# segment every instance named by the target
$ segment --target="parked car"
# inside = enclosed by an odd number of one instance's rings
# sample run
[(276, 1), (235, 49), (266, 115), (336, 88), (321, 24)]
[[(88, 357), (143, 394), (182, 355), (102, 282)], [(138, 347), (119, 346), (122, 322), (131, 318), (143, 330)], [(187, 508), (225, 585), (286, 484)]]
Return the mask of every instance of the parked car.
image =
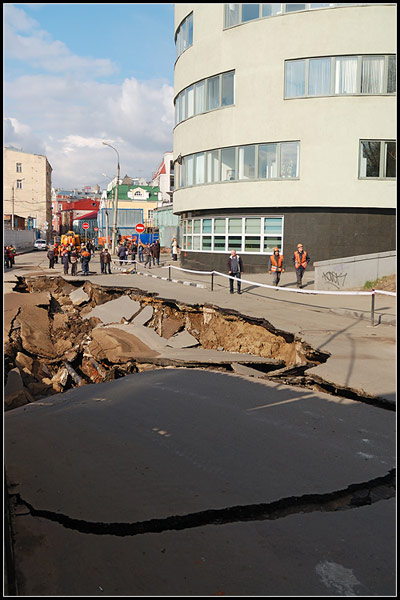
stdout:
[(34, 244), (34, 248), (37, 250), (46, 250), (48, 249), (48, 245), (45, 239), (37, 239)]

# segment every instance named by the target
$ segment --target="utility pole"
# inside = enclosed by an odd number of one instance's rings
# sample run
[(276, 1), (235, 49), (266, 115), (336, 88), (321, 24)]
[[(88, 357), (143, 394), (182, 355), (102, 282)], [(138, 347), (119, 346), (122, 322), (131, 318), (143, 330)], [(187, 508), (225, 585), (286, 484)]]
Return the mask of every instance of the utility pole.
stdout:
[(119, 155), (118, 151), (114, 147), (107, 143), (103, 141), (102, 143), (107, 146), (111, 147), (117, 154), (118, 159), (117, 166), (117, 176), (116, 187), (115, 200), (113, 224), (112, 237), (112, 246), (111, 253), (115, 255), (115, 246), (117, 231), (117, 224), (118, 202), (119, 185), (120, 171), (120, 166)]

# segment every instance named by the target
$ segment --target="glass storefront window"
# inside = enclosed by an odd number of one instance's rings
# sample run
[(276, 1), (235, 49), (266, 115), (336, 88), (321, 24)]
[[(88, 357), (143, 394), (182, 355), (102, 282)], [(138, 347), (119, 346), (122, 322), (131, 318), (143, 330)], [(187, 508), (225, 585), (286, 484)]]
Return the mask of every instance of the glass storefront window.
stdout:
[(211, 251), (212, 245), (212, 240), (211, 236), (203, 236), (202, 241), (202, 250), (207, 251)]
[(281, 234), (282, 232), (282, 223), (283, 219), (281, 218), (265, 218), (264, 221), (264, 233), (269, 235), (274, 234)]
[(274, 247), (278, 247), (281, 253), (282, 245), (282, 239), (277, 237), (267, 237), (269, 238), (264, 238), (264, 252), (273, 254), (273, 249)]
[(246, 236), (245, 239), (245, 252), (260, 252), (261, 248), (261, 240), (260, 236)]
[(236, 251), (241, 251), (242, 247), (242, 236), (228, 236), (228, 249), (229, 251), (233, 249), (238, 250)]
[(196, 251), (200, 250), (200, 240), (201, 240), (200, 236), (193, 236), (193, 250)]
[(226, 241), (226, 237), (224, 236), (215, 236), (214, 239), (214, 250), (217, 251), (225, 251)]
[(189, 219), (187, 222), (187, 234), (191, 234), (192, 232), (192, 220)]
[(261, 232), (261, 218), (246, 218), (245, 221), (245, 234), (249, 233), (260, 234)]
[(193, 232), (194, 234), (198, 234), (200, 233), (201, 225), (201, 220), (199, 219), (195, 219), (193, 222)]
[(242, 233), (242, 218), (229, 218), (228, 221), (228, 233)]
[(202, 229), (203, 229), (202, 233), (212, 233), (212, 219), (203, 219)]
[(224, 233), (225, 235), (226, 229), (226, 219), (220, 219), (216, 218), (214, 221), (214, 233)]
[(187, 249), (190, 250), (192, 249), (192, 236), (188, 236), (186, 237), (187, 245)]

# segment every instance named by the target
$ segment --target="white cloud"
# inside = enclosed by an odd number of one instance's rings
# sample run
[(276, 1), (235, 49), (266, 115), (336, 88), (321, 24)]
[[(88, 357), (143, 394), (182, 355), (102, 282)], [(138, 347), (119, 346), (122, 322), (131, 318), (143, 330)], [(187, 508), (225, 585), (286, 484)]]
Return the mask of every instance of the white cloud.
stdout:
[(46, 31), (39, 29), (39, 24), (35, 20), (28, 17), (24, 11), (11, 4), (5, 4), (4, 15), (4, 46), (9, 57), (24, 62), (33, 67), (56, 73), (65, 72), (83, 75), (100, 76), (108, 76), (118, 71), (117, 66), (113, 64), (111, 60), (104, 58), (81, 57), (73, 54), (63, 42), (57, 40), (53, 40), (51, 35)]
[[(12, 5), (6, 5), (8, 34), (11, 38), (11, 46), (4, 45), (5, 50), (29, 65), (37, 64), (46, 69), (45, 73), (24, 75), (13, 80), (4, 82), (4, 107), (5, 119), (4, 142), (33, 153), (46, 155), (53, 169), (52, 182), (54, 187), (71, 188), (99, 183), (105, 179), (100, 175), (105, 172), (113, 177), (116, 170), (116, 155), (111, 149), (104, 146), (101, 141), (106, 141), (116, 147), (120, 155), (121, 175), (150, 177), (159, 164), (164, 152), (172, 149), (173, 111), (173, 88), (163, 80), (141, 81), (132, 77), (126, 79), (120, 84), (100, 82), (95, 78), (113, 70), (113, 64), (107, 59), (94, 59), (73, 55), (63, 43), (55, 41), (21, 10)], [(58, 63), (56, 68), (51, 62)]]

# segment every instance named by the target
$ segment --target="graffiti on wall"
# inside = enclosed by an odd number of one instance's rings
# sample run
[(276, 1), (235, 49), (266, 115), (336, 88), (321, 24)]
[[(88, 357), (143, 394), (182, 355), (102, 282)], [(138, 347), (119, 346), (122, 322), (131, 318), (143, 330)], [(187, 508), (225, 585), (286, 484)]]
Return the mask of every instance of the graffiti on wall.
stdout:
[(325, 283), (330, 284), (336, 288), (336, 289), (340, 289), (344, 287), (345, 282), (347, 275), (347, 273), (339, 273), (332, 271), (322, 272), (322, 277)]

